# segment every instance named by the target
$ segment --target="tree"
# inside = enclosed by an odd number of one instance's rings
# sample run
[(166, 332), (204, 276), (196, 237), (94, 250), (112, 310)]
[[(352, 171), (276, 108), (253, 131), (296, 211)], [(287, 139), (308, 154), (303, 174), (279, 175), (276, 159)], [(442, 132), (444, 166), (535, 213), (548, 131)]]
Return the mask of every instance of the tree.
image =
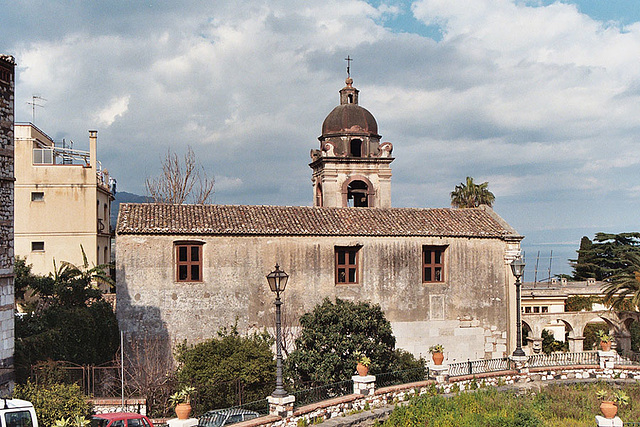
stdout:
[(482, 204), (492, 206), (495, 200), (494, 194), (488, 190), (488, 182), (484, 182), (480, 184), (475, 184), (472, 177), (467, 177), (466, 182), (456, 186), (454, 191), (450, 193), (452, 207), (459, 208), (475, 208)]
[(169, 149), (162, 166), (162, 174), (156, 178), (147, 178), (145, 184), (148, 195), (152, 198), (155, 203), (176, 204), (190, 203), (201, 204), (208, 203), (213, 195), (215, 181), (213, 176), (208, 176), (202, 165), (198, 163), (194, 152), (189, 145), (182, 163), (175, 152)]
[(111, 281), (106, 274), (104, 265), (90, 268), (83, 250), (84, 264), (80, 267), (67, 262), (61, 262), (60, 267), (47, 277), (32, 274), (29, 265), (22, 265), (20, 275), (20, 280), (24, 289), (32, 288), (40, 299), (35, 310), (15, 319), (15, 361), (18, 380), (23, 382), (28, 375), (31, 365), (43, 360), (67, 361), (79, 364), (100, 364), (112, 360), (117, 350), (119, 343), (117, 320), (110, 304), (102, 300), (102, 294), (94, 285), (95, 280)]
[(365, 302), (356, 303), (337, 299), (334, 304), (327, 297), (322, 303), (300, 318), (301, 332), (296, 341), (296, 350), (291, 353), (286, 361), (286, 370), (298, 386), (327, 384), (350, 379), (355, 370), (357, 351), (372, 359), (371, 371), (379, 373), (410, 367), (423, 367), (423, 361), (417, 361), (406, 352), (394, 351), (395, 341), (390, 324), (379, 305), (371, 305)]
[(631, 261), (627, 258), (627, 254), (631, 253), (640, 254), (640, 232), (628, 232), (619, 234), (603, 233), (596, 233), (593, 243), (587, 238), (583, 236), (578, 254), (578, 259), (571, 260), (574, 271), (574, 278), (577, 280), (585, 280), (588, 278), (594, 278), (599, 281), (605, 280), (626, 270), (629, 266)]
[[(177, 347), (177, 358), (178, 365), (177, 378), (180, 386), (185, 385), (194, 386), (197, 390), (195, 398), (192, 398), (191, 403), (196, 413), (201, 413), (206, 410), (228, 407), (264, 398), (272, 392), (275, 384), (275, 362), (272, 350), (273, 340), (266, 332), (241, 337), (235, 325), (230, 330), (224, 329), (218, 332), (218, 337), (193, 345), (182, 344)], [(240, 399), (236, 400), (234, 394), (241, 388)]]
[(614, 309), (621, 310), (632, 310), (637, 311), (640, 307), (640, 252), (626, 252), (621, 255), (620, 261), (626, 265), (626, 266), (610, 277), (610, 281), (606, 282), (602, 289), (605, 295), (605, 303)]

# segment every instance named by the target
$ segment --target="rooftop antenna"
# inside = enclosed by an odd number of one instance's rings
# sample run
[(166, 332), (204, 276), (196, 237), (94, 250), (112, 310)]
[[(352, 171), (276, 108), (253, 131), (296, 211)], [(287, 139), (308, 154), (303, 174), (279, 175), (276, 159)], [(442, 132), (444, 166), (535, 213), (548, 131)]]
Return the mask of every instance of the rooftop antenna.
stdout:
[(350, 76), (350, 62), (354, 60), (351, 57), (350, 59), (350, 55), (348, 55), (346, 59), (345, 57), (345, 61), (347, 61), (347, 74), (349, 78)]
[(551, 277), (552, 266), (553, 254), (553, 250), (551, 250), (550, 253), (549, 270), (548, 269), (549, 276), (549, 280), (550, 282), (552, 275)]
[(38, 103), (38, 101), (48, 101), (44, 98), (36, 95), (32, 95), (32, 101), (26, 103), (32, 106), (32, 124), (35, 124), (35, 108), (38, 107), (44, 107), (44, 105)]
[(537, 255), (535, 267), (534, 274), (534, 283), (537, 283), (537, 279), (538, 267), (540, 255), (540, 251), (538, 249)]

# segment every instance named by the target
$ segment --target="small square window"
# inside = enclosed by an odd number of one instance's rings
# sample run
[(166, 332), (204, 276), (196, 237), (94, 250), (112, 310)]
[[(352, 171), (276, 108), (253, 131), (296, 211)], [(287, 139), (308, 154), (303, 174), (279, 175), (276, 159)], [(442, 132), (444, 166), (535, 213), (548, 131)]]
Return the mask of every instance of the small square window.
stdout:
[(44, 192), (31, 192), (31, 201), (44, 201)]
[(37, 242), (31, 242), (31, 250), (34, 251), (44, 251), (44, 243), (43, 241), (39, 241)]

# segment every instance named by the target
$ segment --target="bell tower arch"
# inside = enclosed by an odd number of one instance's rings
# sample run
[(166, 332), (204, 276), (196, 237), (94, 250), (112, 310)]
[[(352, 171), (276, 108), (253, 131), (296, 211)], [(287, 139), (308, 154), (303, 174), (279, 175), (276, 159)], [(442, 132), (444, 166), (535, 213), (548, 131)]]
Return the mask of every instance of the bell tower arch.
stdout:
[(322, 134), (318, 139), (320, 143), (320, 149), (312, 150), (311, 155), (312, 180), (314, 189), (314, 207), (365, 207), (384, 208), (391, 207), (391, 162), (395, 159), (391, 156), (393, 147), (391, 143), (381, 141), (376, 120), (370, 112), (359, 105), (359, 90), (353, 87), (353, 79), (349, 77), (345, 80), (346, 85), (340, 91), (340, 104), (331, 111), (324, 121), (322, 127)]

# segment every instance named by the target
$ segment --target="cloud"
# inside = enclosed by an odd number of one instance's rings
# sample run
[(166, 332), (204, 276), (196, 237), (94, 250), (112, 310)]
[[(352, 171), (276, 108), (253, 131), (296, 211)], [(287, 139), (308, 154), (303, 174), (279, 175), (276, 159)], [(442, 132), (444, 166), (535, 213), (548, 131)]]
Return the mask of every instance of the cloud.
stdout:
[(129, 99), (130, 101), (130, 95), (126, 95), (114, 99), (105, 107), (96, 113), (98, 123), (105, 126), (110, 126), (118, 117), (122, 117), (128, 109)]
[[(338, 91), (344, 84), (347, 54), (354, 58), (351, 69), (362, 105), (374, 113), (384, 139), (394, 143), (392, 200), (395, 206), (449, 206), (449, 192), (468, 175), (485, 182), (497, 197), (496, 210), (525, 234), (528, 228), (562, 226), (564, 222), (612, 227), (628, 224), (640, 205), (640, 199), (629, 196), (629, 189), (636, 187), (640, 148), (637, 137), (640, 124), (640, 23), (614, 25), (593, 19), (567, 1), (543, 5), (507, 0), (420, 0), (412, 3), (413, 18), (427, 26), (440, 25), (442, 37), (436, 40), (415, 33), (392, 31), (384, 23), (397, 20), (406, 9), (402, 2), (341, 0), (299, 3), (292, 0), (219, 2), (135, 3), (106, 0), (102, 2), (52, 3), (37, 8), (33, 2), (12, 2), (0, 19), (7, 36), (0, 43), (0, 51), (17, 56), (16, 108), (18, 120), (29, 120), (32, 111), (26, 103), (35, 92), (48, 100), (45, 108), (38, 110), (36, 125), (55, 136), (84, 139), (87, 129), (97, 127), (101, 137), (100, 161), (116, 176), (121, 190), (142, 193), (145, 176), (156, 175), (167, 147), (179, 152), (191, 144), (204, 166), (218, 177), (217, 203), (309, 205), (312, 200), (308, 150), (317, 147), (322, 121), (338, 102)], [(616, 215), (609, 215), (605, 206), (577, 209), (583, 203), (596, 204), (618, 207)]]

